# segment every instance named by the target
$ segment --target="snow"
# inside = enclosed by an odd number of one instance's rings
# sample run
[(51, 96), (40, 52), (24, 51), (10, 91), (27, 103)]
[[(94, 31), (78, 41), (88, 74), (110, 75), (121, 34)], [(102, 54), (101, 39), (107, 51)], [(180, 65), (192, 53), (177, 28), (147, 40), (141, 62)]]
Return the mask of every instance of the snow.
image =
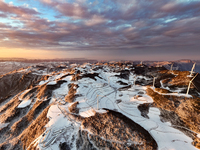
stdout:
[(52, 81), (48, 83), (46, 84), (48, 85), (56, 85), (57, 83), (57, 81)]
[[(70, 75), (65, 77), (61, 80), (67, 81), (71, 81), (72, 77), (72, 75)], [(61, 75), (60, 77), (62, 77)]]
[(195, 76), (192, 75), (187, 75), (187, 77), (191, 78)]
[[(192, 139), (186, 136), (185, 134), (178, 130), (174, 128), (172, 128), (170, 123), (168, 122), (164, 122), (164, 123), (160, 121), (160, 116), (159, 118), (160, 113), (159, 109), (150, 107), (149, 113), (148, 115), (150, 119), (148, 121), (146, 120), (142, 122), (140, 122), (140, 126), (142, 123), (142, 126), (146, 128), (154, 138), (156, 141), (159, 147), (159, 149), (167, 148), (168, 149), (181, 149), (179, 141), (185, 143), (186, 149), (193, 149), (195, 148), (191, 145)], [(177, 139), (179, 139), (178, 142), (177, 141), (176, 143)], [(148, 126), (151, 124), (151, 127)], [(183, 142), (186, 141), (187, 141), (187, 143)], [(154, 123), (151, 123), (152, 122)]]
[(31, 100), (23, 100), (18, 106), (17, 108), (24, 108), (30, 105), (31, 104)]
[(55, 97), (59, 97), (63, 95), (67, 95), (68, 93), (68, 83), (64, 83), (60, 86), (61, 87), (53, 91), (53, 95), (55, 95)]
[[(50, 118), (50, 120), (47, 125), (46, 127), (50, 128), (51, 127), (55, 126), (56, 128), (60, 128), (64, 126), (69, 124), (69, 121), (66, 119), (64, 117), (61, 111), (59, 110), (57, 105), (52, 105), (49, 110), (47, 114), (47, 118)], [(56, 123), (58, 124), (55, 124)]]
[(76, 67), (78, 65), (76, 64), (70, 64), (70, 67)]
[[(118, 73), (110, 72), (108, 66), (103, 68), (109, 72), (105, 72), (101, 70), (93, 71), (89, 70), (91, 67), (88, 65), (84, 65), (88, 70), (92, 72), (99, 72), (99, 75), (101, 78), (96, 77), (96, 81), (92, 79), (88, 78), (83, 78), (75, 82), (78, 86), (77, 91), (78, 96), (74, 99), (80, 103), (76, 106), (79, 110), (79, 115), (83, 117), (90, 117), (95, 115), (95, 113), (104, 113), (108, 112), (102, 108), (105, 108), (117, 111), (121, 113), (140, 125), (148, 131), (156, 141), (158, 145), (158, 150), (177, 149), (175, 150), (184, 149), (188, 149), (193, 150), (197, 149), (192, 145), (192, 139), (180, 131), (176, 129), (168, 122), (162, 122), (160, 119), (160, 111), (158, 108), (150, 107), (148, 115), (149, 119), (142, 117), (141, 113), (138, 109), (138, 105), (145, 103), (153, 103), (153, 99), (146, 94), (146, 86), (137, 85), (133, 85), (131, 88), (119, 91), (119, 88), (124, 87), (124, 85), (119, 85), (116, 81), (121, 81), (126, 83), (131, 84), (136, 80), (144, 79), (147, 80), (151, 80), (153, 79), (142, 76), (131, 75), (129, 80), (122, 79), (115, 76), (120, 74)], [(69, 113), (68, 108), (75, 102), (61, 105), (59, 104), (51, 106), (48, 112), (47, 116), (50, 120), (46, 126), (46, 131), (36, 140), (40, 149), (49, 149), (49, 148), (57, 150), (61, 141), (66, 141), (70, 144), (73, 135), (76, 136), (78, 131), (81, 127), (79, 122), (77, 122), (69, 116), (71, 115), (65, 116), (62, 110), (64, 110)], [(70, 75), (61, 80), (65, 80), (68, 83), (63, 83), (60, 88), (53, 91), (54, 99), (55, 104), (57, 98), (64, 101), (64, 97), (68, 94), (68, 84), (73, 82)], [(57, 83), (53, 80), (60, 78), (63, 73), (54, 77), (50, 77), (48, 85), (53, 85)], [(192, 96), (190, 95), (176, 93), (172, 93), (166, 94), (158, 93), (164, 95), (172, 95), (190, 97)], [(76, 149), (76, 143), (73, 141), (71, 149)], [(161, 80), (161, 87), (168, 89), (168, 87), (164, 87)], [(117, 100), (121, 100), (121, 102), (117, 103), (116, 99)], [(76, 67), (77, 69), (84, 70), (84, 69)], [(66, 139), (63, 137), (65, 136), (69, 137)], [(58, 143), (56, 139), (60, 139)], [(70, 65), (73, 66), (78, 66), (76, 65)], [(199, 133), (197, 136), (199, 137)]]
[(162, 95), (172, 95), (180, 97), (183, 96), (183, 97), (192, 98), (192, 95), (186, 94), (181, 94), (180, 92), (184, 90), (185, 89), (187, 88), (177, 88), (176, 90), (172, 90), (168, 87), (164, 87), (163, 85), (163, 81), (162, 83), (163, 80), (162, 80), (160, 81), (161, 87), (162, 88), (168, 90), (173, 93), (168, 93), (166, 94), (157, 92), (158, 91), (154, 91), (156, 92)]
[(89, 117), (93, 116), (97, 113), (98, 113), (102, 114), (107, 112), (107, 111), (103, 109), (98, 109), (100, 110), (96, 109), (90, 108), (92, 109), (90, 109), (86, 111), (80, 112), (79, 115), (83, 117)]
[[(49, 109), (47, 116), (50, 120), (46, 126), (46, 131), (34, 141), (32, 142), (38, 145), (37, 148), (41, 149), (50, 150), (54, 149), (55, 150), (60, 150), (59, 146), (60, 142), (66, 142), (71, 145), (71, 149), (74, 150), (76, 150), (76, 141), (72, 142), (73, 140), (71, 139), (75, 137), (78, 132), (79, 128), (77, 127), (80, 127), (75, 125), (77, 124), (72, 124), (72, 122), (67, 118), (65, 116), (59, 108), (59, 106), (57, 105), (52, 105)], [(72, 144), (69, 143), (73, 142), (72, 143)]]
[(40, 81), (38, 85), (42, 85), (48, 82), (48, 80), (44, 80), (46, 81)]
[(103, 113), (107, 113), (107, 111), (103, 109), (98, 109), (100, 110), (94, 110), (98, 113), (103, 114)]
[[(166, 93), (168, 94), (164, 93), (161, 93), (157, 91), (153, 91), (156, 92), (159, 94), (164, 95), (171, 95), (179, 97), (183, 97), (192, 98), (192, 95), (187, 94), (173, 93)], [(150, 89), (155, 90), (153, 88)], [(180, 91), (179, 89), (178, 91)]]
[(23, 72), (27, 72), (29, 70), (27, 69), (23, 69), (16, 71), (22, 73)]
[(22, 96), (26, 93), (30, 91), (32, 89), (28, 89), (24, 91), (20, 94), (19, 99), (20, 100), (22, 100)]
[(0, 123), (0, 129), (2, 129), (8, 126), (10, 124), (8, 123)]
[(94, 116), (96, 112), (95, 111), (94, 109), (91, 109), (80, 113), (79, 115), (83, 117), (89, 117)]
[[(47, 74), (51, 76), (47, 79), (49, 80), (41, 81), (40, 81), (38, 85), (42, 85), (47, 83), (47, 85), (53, 85), (57, 84), (57, 81), (55, 80), (57, 80), (63, 76), (67, 74), (62, 73), (55, 75), (51, 74)], [(72, 77), (70, 76), (68, 76), (62, 79), (63, 80), (67, 81), (71, 80)]]
[(162, 81), (164, 80), (160, 80), (161, 88), (169, 90), (171, 89), (169, 87), (165, 87), (163, 86), (163, 82)]

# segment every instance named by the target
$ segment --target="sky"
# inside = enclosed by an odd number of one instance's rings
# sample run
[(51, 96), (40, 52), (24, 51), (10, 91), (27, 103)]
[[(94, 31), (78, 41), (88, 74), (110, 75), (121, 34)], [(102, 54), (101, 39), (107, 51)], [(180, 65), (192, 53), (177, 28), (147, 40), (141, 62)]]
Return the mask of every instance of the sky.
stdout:
[(36, 58), (42, 59), (61, 58), (85, 58), (103, 60), (116, 60), (120, 59), (133, 60), (167, 60), (190, 59), (200, 59), (200, 0), (0, 0), (0, 57), (5, 57)]

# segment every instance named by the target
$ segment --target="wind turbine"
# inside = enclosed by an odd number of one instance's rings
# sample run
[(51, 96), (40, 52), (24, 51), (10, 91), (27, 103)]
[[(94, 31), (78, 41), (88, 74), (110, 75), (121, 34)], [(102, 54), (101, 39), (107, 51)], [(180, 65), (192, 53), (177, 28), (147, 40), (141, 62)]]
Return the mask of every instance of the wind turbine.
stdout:
[(153, 88), (155, 88), (155, 79), (158, 77), (154, 77), (153, 82)]
[(171, 65), (170, 71), (174, 70), (173, 69), (173, 62)]
[(194, 63), (192, 68), (191, 71), (190, 77), (192, 77), (192, 76), (196, 63)]
[(192, 79), (189, 83), (186, 95), (190, 94), (189, 93), (190, 87), (192, 82), (196, 77), (198, 74), (198, 72)]
[(155, 79), (158, 77), (156, 77), (151, 74), (153, 77), (153, 90), (155, 87)]
[(108, 76), (108, 85), (110, 85), (110, 76)]
[(104, 97), (106, 96), (98, 95), (97, 96), (97, 110), (99, 110), (99, 97)]
[[(136, 76), (135, 75), (134, 80), (130, 80), (131, 87), (132, 88), (134, 83), (135, 86), (136, 77), (138, 76)], [(134, 76), (133, 73), (130, 72), (130, 75), (133, 76)], [(133, 85), (131, 82), (131, 81), (133, 81)], [(129, 77), (129, 79), (130, 79), (130, 78)]]

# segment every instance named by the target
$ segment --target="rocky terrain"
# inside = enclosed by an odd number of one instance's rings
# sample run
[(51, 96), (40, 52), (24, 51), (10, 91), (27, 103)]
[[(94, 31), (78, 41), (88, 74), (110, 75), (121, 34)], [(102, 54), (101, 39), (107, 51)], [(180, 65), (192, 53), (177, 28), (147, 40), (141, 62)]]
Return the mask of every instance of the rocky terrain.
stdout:
[(0, 75), (2, 75), (12, 71), (17, 70), (21, 68), (30, 66), (32, 64), (28, 63), (14, 62), (5, 62), (7, 61), (3, 62), (0, 61)]
[[(197, 72), (192, 74), (188, 71), (170, 70), (164, 65), (149, 65), (126, 62), (127, 63), (115, 62), (110, 63), (100, 63), (92, 64), (86, 63), (82, 65), (61, 63), (42, 63), (15, 70), (0, 76), (0, 149), (5, 150), (19, 150), (23, 149), (32, 150), (38, 149), (45, 150), (68, 150), (72, 149), (77, 150), (93, 150), (97, 149), (104, 150), (116, 149), (123, 150), (125, 149), (136, 150), (166, 150), (170, 149), (183, 150), (191, 150), (200, 149), (200, 76)], [(190, 87), (188, 91), (188, 84)]]

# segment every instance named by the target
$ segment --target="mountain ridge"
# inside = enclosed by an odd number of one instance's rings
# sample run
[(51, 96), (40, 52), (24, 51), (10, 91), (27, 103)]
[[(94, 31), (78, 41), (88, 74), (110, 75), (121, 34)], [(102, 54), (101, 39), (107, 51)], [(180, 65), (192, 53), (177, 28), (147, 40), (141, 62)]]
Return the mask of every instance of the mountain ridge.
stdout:
[[(168, 70), (163, 66), (150, 66), (144, 63), (137, 64), (128, 62), (126, 63), (118, 62), (120, 63), (100, 63), (94, 64), (86, 63), (81, 65), (77, 64), (61, 63), (48, 63), (31, 66), (11, 72), (0, 77), (0, 85), (1, 89), (0, 100), (0, 143), (0, 149), (51, 149), (135, 149), (161, 149), (165, 148), (184, 149), (193, 149), (200, 148), (200, 141), (199, 137), (200, 129), (198, 125), (200, 122), (199, 117), (200, 103), (199, 84), (200, 75), (194, 73), (193, 77), (197, 75), (192, 84), (188, 95), (186, 95), (188, 85), (191, 79), (189, 71)], [(178, 141), (185, 143), (184, 148)], [(153, 82), (155, 76), (155, 84)], [(170, 135), (168, 138), (166, 134)]]

